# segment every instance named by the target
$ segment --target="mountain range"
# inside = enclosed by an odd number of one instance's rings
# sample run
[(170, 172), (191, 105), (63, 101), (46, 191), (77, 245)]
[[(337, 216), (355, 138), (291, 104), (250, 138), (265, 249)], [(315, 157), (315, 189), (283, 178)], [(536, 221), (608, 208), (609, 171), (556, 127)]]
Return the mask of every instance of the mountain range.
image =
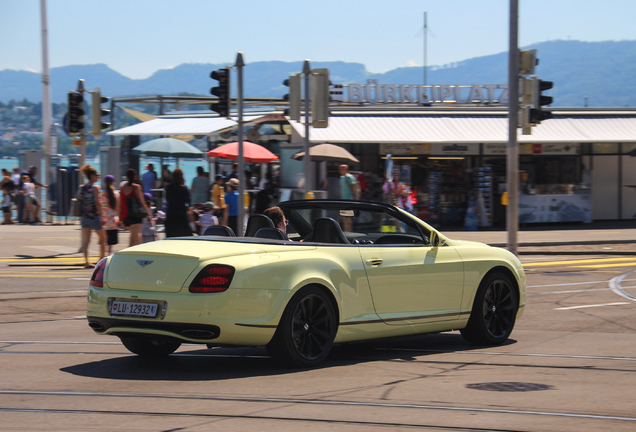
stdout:
[[(591, 42), (555, 40), (527, 46), (522, 49), (537, 49), (540, 61), (536, 73), (542, 80), (554, 81), (554, 88), (546, 93), (554, 97), (553, 107), (581, 107), (586, 103), (592, 107), (636, 107), (636, 41), (619, 41)], [(209, 89), (217, 83), (210, 78), (210, 72), (228, 64), (183, 64), (173, 68), (159, 70), (146, 79), (131, 79), (102, 64), (63, 66), (51, 69), (51, 87), (53, 103), (65, 102), (67, 92), (76, 88), (78, 79), (84, 79), (87, 91), (100, 86), (103, 95), (113, 97), (152, 95), (174, 95), (185, 93), (209, 96)], [(502, 52), (441, 66), (428, 66), (427, 84), (471, 85), (506, 84), (508, 72), (508, 52)], [(282, 83), (290, 74), (302, 71), (302, 62), (262, 61), (247, 64), (244, 69), (244, 95), (248, 97), (281, 98), (288, 90)], [(312, 68), (329, 68), (331, 81), (335, 84), (365, 83), (369, 79), (377, 79), (380, 84), (423, 84), (423, 67), (401, 67), (382, 73), (370, 73), (363, 64), (340, 61), (311, 63)], [(41, 101), (41, 74), (27, 71), (1, 70), (0, 75), (0, 101), (20, 100)]]

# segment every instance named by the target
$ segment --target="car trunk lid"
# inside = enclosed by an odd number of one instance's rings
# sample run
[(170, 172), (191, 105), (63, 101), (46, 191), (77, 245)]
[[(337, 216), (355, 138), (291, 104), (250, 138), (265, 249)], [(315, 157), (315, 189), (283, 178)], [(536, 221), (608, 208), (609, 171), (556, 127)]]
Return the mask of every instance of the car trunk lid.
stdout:
[(125, 290), (156, 292), (179, 292), (188, 278), (201, 262), (216, 258), (249, 254), (261, 254), (265, 251), (252, 244), (233, 242), (204, 242), (185, 240), (166, 240), (148, 243), (126, 249), (115, 254), (109, 261), (105, 281), (109, 288)]

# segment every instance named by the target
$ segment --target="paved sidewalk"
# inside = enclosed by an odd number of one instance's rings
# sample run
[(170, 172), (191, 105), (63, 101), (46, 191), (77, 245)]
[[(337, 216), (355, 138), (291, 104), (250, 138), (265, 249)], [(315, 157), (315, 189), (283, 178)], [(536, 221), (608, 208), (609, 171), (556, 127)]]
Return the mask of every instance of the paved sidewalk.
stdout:
[[(583, 254), (636, 255), (636, 223), (615, 223), (615, 228), (611, 228), (612, 224), (588, 224), (575, 229), (571, 227), (547, 227), (543, 230), (523, 230), (518, 232), (518, 253), (523, 255), (536, 254), (571, 255)], [(59, 225), (44, 224), (35, 226), (27, 225), (0, 225), (0, 258), (65, 258), (81, 257), (80, 249), (80, 225)], [(507, 231), (442, 231), (451, 238), (477, 241), (500, 247), (506, 247), (508, 236)], [(119, 231), (119, 244), (113, 248), (115, 252), (127, 247), (129, 239), (128, 232)], [(93, 234), (89, 250), (92, 257), (98, 256), (97, 237)]]

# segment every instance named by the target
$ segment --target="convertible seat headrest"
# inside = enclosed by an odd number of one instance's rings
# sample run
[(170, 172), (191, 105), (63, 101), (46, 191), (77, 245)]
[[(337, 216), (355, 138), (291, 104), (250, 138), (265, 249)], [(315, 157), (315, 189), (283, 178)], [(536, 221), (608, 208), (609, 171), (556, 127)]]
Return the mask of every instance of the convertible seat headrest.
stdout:
[(211, 225), (204, 231), (203, 236), (212, 236), (210, 235), (219, 236), (223, 236), (234, 237), (236, 236), (232, 228), (226, 226), (220, 225)]
[(245, 234), (246, 237), (254, 237), (258, 230), (262, 228), (275, 228), (272, 220), (268, 217), (264, 215), (260, 214), (256, 214), (249, 217)]
[(328, 243), (345, 244), (350, 244), (337, 221), (331, 218), (319, 218), (314, 221), (312, 240), (314, 242)]

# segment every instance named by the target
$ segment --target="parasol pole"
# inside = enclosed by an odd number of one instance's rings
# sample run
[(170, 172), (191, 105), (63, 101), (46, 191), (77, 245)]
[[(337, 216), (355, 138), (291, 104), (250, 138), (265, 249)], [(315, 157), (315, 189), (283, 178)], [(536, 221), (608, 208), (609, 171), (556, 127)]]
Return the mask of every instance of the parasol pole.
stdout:
[(243, 67), (245, 64), (243, 58), (242, 52), (238, 52), (236, 59), (235, 67), (237, 68), (237, 82), (238, 86), (237, 101), (238, 142), (238, 162), (239, 194), (238, 199), (237, 236), (243, 236), (244, 214), (244, 166), (243, 143)]

